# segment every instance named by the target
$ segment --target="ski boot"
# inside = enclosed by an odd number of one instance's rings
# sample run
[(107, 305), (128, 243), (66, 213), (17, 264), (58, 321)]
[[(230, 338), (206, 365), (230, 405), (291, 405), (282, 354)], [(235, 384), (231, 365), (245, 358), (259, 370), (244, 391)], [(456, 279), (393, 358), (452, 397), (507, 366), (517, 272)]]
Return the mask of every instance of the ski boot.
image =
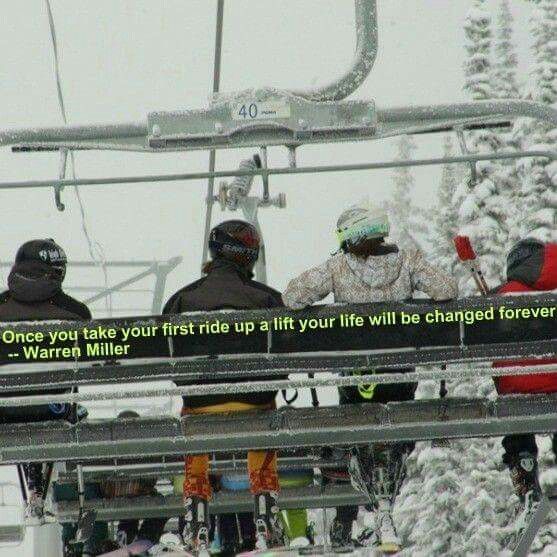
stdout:
[(541, 500), (542, 494), (538, 477), (538, 465), (536, 456), (527, 450), (519, 453), (517, 457), (511, 461), (509, 465), (512, 484), (518, 497), (523, 506), (531, 505)]
[(154, 555), (164, 555), (168, 553), (178, 552), (185, 550), (184, 544), (182, 542), (182, 538), (177, 534), (170, 532), (168, 532), (163, 534), (160, 538), (158, 543), (152, 547), (147, 551), (147, 555), (151, 556)]
[(279, 516), (279, 509), (277, 503), (277, 494), (274, 492), (264, 492), (255, 495), (254, 502), (255, 504), (254, 517), (256, 533), (256, 549), (266, 549), (283, 546), (285, 542), (285, 538)]
[(329, 533), (331, 545), (334, 552), (353, 552), (354, 546), (352, 539), (352, 521), (348, 522), (342, 521), (335, 517), (330, 527)]
[(384, 553), (389, 554), (393, 554), (398, 553), (401, 549), (401, 543), (395, 528), (392, 516), (391, 502), (385, 499), (380, 499), (378, 503), (378, 507), (376, 511), (376, 530), (378, 549)]
[(289, 544), (289, 547), (294, 548), (307, 548), (315, 546), (315, 525), (312, 521), (306, 526), (305, 536), (302, 536), (292, 539)]
[(209, 538), (209, 526), (208, 501), (198, 496), (185, 497), (184, 503), (185, 509), (185, 525), (183, 531), (183, 536), (184, 544), (188, 551), (198, 555), (208, 556), (210, 543)]
[(357, 537), (354, 545), (361, 548), (366, 547), (375, 547), (379, 545), (379, 539), (375, 529), (367, 527), (363, 529)]
[(44, 500), (41, 494), (31, 490), (29, 494), (25, 510), (25, 514), (28, 526), (40, 526), (45, 524)]

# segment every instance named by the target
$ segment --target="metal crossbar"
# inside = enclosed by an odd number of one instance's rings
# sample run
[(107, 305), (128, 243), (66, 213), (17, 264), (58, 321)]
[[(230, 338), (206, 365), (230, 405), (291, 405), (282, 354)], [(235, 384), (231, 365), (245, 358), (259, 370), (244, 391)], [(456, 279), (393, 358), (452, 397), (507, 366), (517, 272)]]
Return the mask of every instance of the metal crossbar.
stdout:
[(0, 461), (5, 464), (52, 461), (87, 461), (103, 459), (177, 454), (216, 453), (266, 449), (283, 449), (320, 446), (351, 446), (369, 443), (498, 436), (512, 434), (554, 432), (557, 421), (557, 395), (505, 396), (493, 401), (482, 399), (441, 399), (398, 403), (354, 405), (318, 408), (287, 408), (266, 412), (172, 418), (151, 418), (87, 421), (74, 425), (58, 422), (23, 424), (7, 424), (0, 426)]
[(45, 405), (53, 403), (80, 403), (94, 401), (116, 400), (155, 397), (190, 396), (202, 396), (222, 394), (251, 393), (289, 389), (328, 387), (343, 387), (370, 384), (396, 384), (429, 380), (462, 380), (480, 377), (520, 376), (535, 373), (557, 373), (557, 366), (553, 365), (525, 366), (502, 368), (479, 368), (462, 370), (456, 369), (394, 373), (364, 374), (358, 375), (300, 379), (288, 379), (269, 381), (257, 381), (217, 383), (165, 388), (156, 388), (149, 390), (115, 390), (107, 392), (72, 393), (23, 396), (14, 396), (0, 399), (0, 408)]
[(157, 175), (129, 176), (121, 176), (105, 178), (91, 178), (52, 180), (34, 180), (11, 182), (0, 182), (0, 189), (38, 188), (58, 186), (68, 187), (73, 186), (100, 186), (112, 184), (135, 184), (151, 182), (163, 182), (184, 181), (241, 176), (259, 176), (308, 174), (353, 171), (374, 170), (408, 167), (466, 163), (493, 160), (512, 160), (522, 158), (546, 158), (550, 160), (557, 160), (557, 152), (540, 150), (508, 153), (472, 154), (443, 158), (421, 159), (415, 160), (362, 163), (300, 167), (288, 167), (247, 170), (232, 169), (234, 170)]
[[(554, 340), (517, 343), (497, 343), (490, 345), (476, 345), (468, 347), (449, 347), (426, 349), (379, 350), (346, 352), (341, 354), (275, 355), (270, 357), (236, 356), (203, 359), (184, 357), (126, 361), (119, 364), (92, 365), (88, 363), (68, 364), (26, 364), (4, 368), (0, 374), (0, 393), (11, 393), (19, 391), (39, 391), (47, 389), (98, 384), (114, 384), (126, 382), (165, 380), (195, 382), (203, 382), (209, 373), (213, 379), (248, 379), (252, 377), (286, 375), (292, 373), (348, 373), (356, 369), (388, 368), (394, 371), (399, 368), (414, 366), (431, 366), (449, 364), (490, 362), (494, 360), (525, 357), (551, 358), (557, 356), (557, 346)], [(472, 375), (472, 371), (463, 371), (458, 377), (467, 378)], [(424, 370), (419, 377), (424, 381), (428, 373), (440, 373)], [(505, 373), (493, 370), (480, 372), (491, 375)], [(390, 375), (388, 379), (397, 383), (396, 376)], [(453, 372), (448, 369), (446, 377)], [(378, 378), (374, 375), (372, 383)]]
[[(161, 496), (155, 497), (147, 497), (86, 500), (85, 509), (96, 509), (98, 520), (119, 520), (128, 518), (173, 517), (183, 515), (183, 496)], [(367, 502), (364, 496), (356, 491), (348, 484), (326, 486), (322, 488), (314, 486), (295, 488), (282, 488), (280, 494), (280, 503), (281, 509), (334, 507), (350, 505), (363, 505)], [(235, 492), (221, 492), (214, 493), (209, 505), (209, 513), (218, 514), (253, 511), (253, 495), (247, 491)], [(65, 502), (61, 501), (55, 504), (55, 516), (60, 523), (76, 522), (79, 514), (79, 507), (77, 502)]]
[[(99, 465), (93, 464), (83, 467), (83, 471), (86, 481), (99, 481), (109, 479), (152, 478), (162, 479), (184, 474), (184, 466), (183, 459), (179, 458), (173, 462), (160, 462), (114, 465)], [(325, 460), (317, 456), (297, 457), (291, 457), (279, 455), (277, 462), (278, 469), (282, 471), (292, 471), (331, 468), (346, 466), (347, 462), (336, 460)], [(243, 457), (233, 459), (219, 460), (210, 460), (210, 472), (216, 474), (236, 473), (247, 471), (247, 460)], [(75, 483), (78, 477), (74, 470), (58, 473), (57, 483)]]

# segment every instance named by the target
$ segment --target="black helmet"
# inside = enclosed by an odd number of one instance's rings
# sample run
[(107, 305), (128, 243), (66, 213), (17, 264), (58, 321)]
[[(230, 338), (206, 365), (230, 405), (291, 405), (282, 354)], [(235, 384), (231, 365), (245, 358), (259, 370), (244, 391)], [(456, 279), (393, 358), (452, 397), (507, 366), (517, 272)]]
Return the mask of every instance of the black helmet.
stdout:
[(518, 280), (528, 285), (533, 284), (538, 278), (543, 266), (545, 244), (542, 242), (533, 238), (526, 238), (516, 243), (511, 249), (507, 257), (507, 280)]
[(229, 220), (219, 224), (212, 229), (209, 236), (209, 248), (212, 259), (222, 258), (231, 260), (251, 270), (258, 258), (261, 239), (257, 230), (254, 226), (247, 222), (239, 220)]
[(29, 261), (37, 261), (45, 264), (55, 271), (58, 276), (63, 280), (66, 270), (67, 259), (64, 250), (52, 239), (36, 239), (24, 243), (18, 250), (16, 254), (15, 263), (17, 264)]

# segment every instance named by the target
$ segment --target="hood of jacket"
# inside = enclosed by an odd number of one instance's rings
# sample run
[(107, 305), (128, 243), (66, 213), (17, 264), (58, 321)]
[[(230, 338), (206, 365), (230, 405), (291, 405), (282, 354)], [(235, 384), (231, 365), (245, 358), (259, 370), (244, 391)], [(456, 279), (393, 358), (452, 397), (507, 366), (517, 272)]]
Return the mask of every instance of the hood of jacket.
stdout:
[(511, 272), (506, 273), (508, 281), (517, 281), (539, 291), (549, 291), (557, 289), (557, 243), (547, 243), (540, 249), (534, 252)]
[(27, 303), (47, 301), (62, 290), (62, 280), (54, 274), (48, 265), (38, 262), (30, 261), (17, 264), (13, 266), (8, 278), (8, 286), (10, 295), (17, 301)]
[(384, 254), (372, 255), (365, 259), (357, 257), (349, 253), (345, 254), (347, 263), (352, 272), (361, 280), (371, 288), (381, 288), (389, 285), (396, 281), (399, 277), (402, 269), (403, 259), (401, 252), (397, 251)]

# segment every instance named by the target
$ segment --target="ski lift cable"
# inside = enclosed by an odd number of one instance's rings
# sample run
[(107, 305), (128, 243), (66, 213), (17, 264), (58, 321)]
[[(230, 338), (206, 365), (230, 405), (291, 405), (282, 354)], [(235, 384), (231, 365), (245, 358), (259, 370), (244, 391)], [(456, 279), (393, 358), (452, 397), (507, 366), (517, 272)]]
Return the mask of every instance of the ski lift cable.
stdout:
[[(218, 93), (220, 88), (222, 49), (224, 8), (224, 0), (218, 0), (217, 7), (215, 41), (213, 77), (213, 94)], [(204, 264), (208, 255), (208, 238), (211, 226), (212, 218), (212, 210), (214, 203), (214, 176), (211, 175), (208, 180), (206, 202), (206, 209), (202, 258), (201, 264)], [(211, 149), (209, 157), (209, 172), (213, 173), (215, 169), (216, 159), (216, 149)]]
[[(74, 190), (80, 211), (82, 231), (87, 243), (90, 256), (93, 261), (98, 262), (102, 270), (106, 287), (108, 288), (108, 278), (104, 251), (100, 243), (92, 239), (88, 229), (86, 215), (84, 205), (79, 190), (79, 186), (75, 185)], [(56, 83), (58, 103), (64, 124), (68, 125), (67, 116), (63, 93), (59, 59), (59, 52), (54, 19), (50, 2), (50, 0), (45, 0), (53, 51), (55, 79)], [(75, 182), (76, 178), (76, 169), (75, 158), (73, 150), (69, 150), (72, 177)], [(112, 298), (107, 298), (107, 312), (111, 315), (112, 307)], [(94, 255), (96, 248), (98, 257)], [(65, 170), (65, 161), (64, 163), (64, 172)]]

